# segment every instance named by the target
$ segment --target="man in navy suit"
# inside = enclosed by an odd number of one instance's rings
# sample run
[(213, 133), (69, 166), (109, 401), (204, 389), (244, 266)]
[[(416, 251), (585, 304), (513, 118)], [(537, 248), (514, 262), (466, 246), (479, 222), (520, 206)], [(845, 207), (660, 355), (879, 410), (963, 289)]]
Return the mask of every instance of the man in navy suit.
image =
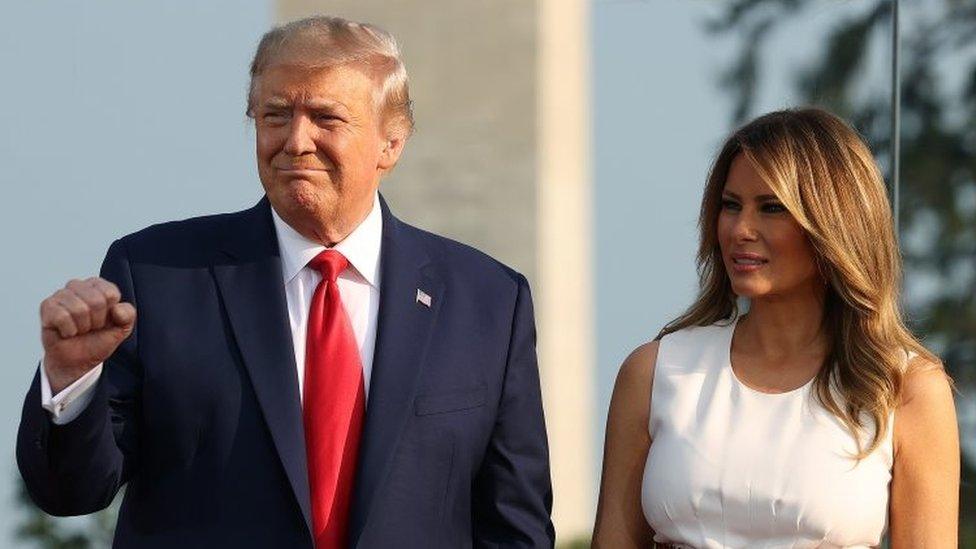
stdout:
[(41, 303), (44, 358), (24, 403), (17, 448), (18, 465), (32, 497), (48, 514), (73, 516), (103, 509), (126, 484), (114, 542), (116, 547), (551, 547), (554, 540), (547, 444), (538, 377), (531, 299), (525, 277), (473, 249), (397, 221), (378, 193), (379, 180), (394, 167), (413, 127), (406, 77), (395, 41), (381, 29), (336, 18), (317, 17), (292, 23), (266, 33), (252, 63), (248, 114), (255, 120), (257, 161), (265, 197), (250, 210), (153, 226), (112, 243), (99, 277), (72, 281)]

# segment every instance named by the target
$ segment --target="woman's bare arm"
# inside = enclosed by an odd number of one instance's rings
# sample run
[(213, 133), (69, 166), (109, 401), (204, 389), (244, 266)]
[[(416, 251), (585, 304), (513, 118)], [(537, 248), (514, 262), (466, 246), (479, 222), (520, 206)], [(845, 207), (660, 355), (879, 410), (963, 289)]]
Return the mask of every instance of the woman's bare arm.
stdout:
[(916, 359), (905, 377), (902, 402), (895, 413), (894, 432), (894, 469), (892, 478), (890, 516), (892, 549), (957, 548), (960, 465), (960, 452), (957, 422), (950, 383), (941, 366)]
[(653, 534), (643, 515), (641, 504), (642, 476), (647, 454), (651, 441), (648, 429), (652, 378), (658, 350), (658, 341), (653, 341), (638, 348), (623, 362), (617, 377), (611, 401), (606, 432), (602, 479), (592, 547), (612, 549), (642, 548), (650, 546)]

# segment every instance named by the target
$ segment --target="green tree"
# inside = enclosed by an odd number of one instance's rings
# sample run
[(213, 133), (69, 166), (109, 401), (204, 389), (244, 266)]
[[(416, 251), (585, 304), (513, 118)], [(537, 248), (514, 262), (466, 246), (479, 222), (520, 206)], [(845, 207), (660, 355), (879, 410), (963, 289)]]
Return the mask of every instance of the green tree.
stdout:
[(27, 546), (43, 549), (99, 549), (111, 547), (119, 503), (121, 499), (122, 491), (111, 506), (105, 510), (79, 519), (63, 519), (50, 516), (36, 507), (30, 497), (23, 482), (18, 475), (17, 482), (18, 487), (17, 500), (24, 516), (17, 527), (15, 537)]
[[(900, 45), (901, 87), (901, 241), (906, 270), (904, 304), (914, 330), (925, 337), (926, 344), (940, 355), (964, 396), (976, 385), (976, 48), (976, 2), (959, 0), (932, 0), (924, 2), (903, 2), (899, 19), (902, 29)], [(770, 54), (770, 38), (776, 30), (810, 15), (812, 10), (837, 9), (839, 17), (824, 28), (815, 61), (795, 69), (792, 84), (804, 103), (823, 106), (851, 121), (867, 140), (885, 170), (891, 170), (891, 100), (889, 82), (867, 82), (865, 76), (874, 67), (891, 65), (892, 0), (873, 0), (857, 3), (828, 2), (824, 0), (729, 0), (721, 14), (706, 23), (714, 35), (737, 38), (734, 60), (720, 78), (720, 84), (733, 98), (732, 120), (736, 125), (756, 115), (757, 92), (766, 77), (762, 56)], [(964, 460), (961, 508), (962, 546), (976, 547), (976, 474), (971, 464), (974, 455)]]

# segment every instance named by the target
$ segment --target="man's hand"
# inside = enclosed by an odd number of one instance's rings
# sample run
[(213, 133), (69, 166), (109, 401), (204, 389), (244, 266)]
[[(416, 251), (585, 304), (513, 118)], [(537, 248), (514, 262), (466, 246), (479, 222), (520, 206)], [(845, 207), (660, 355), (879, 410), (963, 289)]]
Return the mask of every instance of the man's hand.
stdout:
[(121, 343), (132, 332), (137, 312), (132, 304), (121, 302), (121, 293), (115, 284), (98, 277), (93, 277), (85, 280), (72, 280), (41, 303), (40, 309), (42, 342), (44, 349), (43, 366), (50, 382), (52, 394), (57, 394), (110, 356)]

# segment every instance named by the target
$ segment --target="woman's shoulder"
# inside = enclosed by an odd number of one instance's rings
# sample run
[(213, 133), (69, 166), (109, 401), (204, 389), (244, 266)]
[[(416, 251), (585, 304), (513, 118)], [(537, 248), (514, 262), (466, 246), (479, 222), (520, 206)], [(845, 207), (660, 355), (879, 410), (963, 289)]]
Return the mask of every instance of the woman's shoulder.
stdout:
[(724, 341), (736, 319), (719, 321), (710, 325), (682, 327), (641, 345), (634, 349), (622, 363), (617, 376), (617, 385), (624, 383), (628, 386), (649, 387), (654, 377), (655, 368), (660, 356), (664, 354), (673, 359), (676, 351), (679, 357), (688, 352), (704, 350), (709, 347), (708, 342)]
[(727, 355), (736, 320), (736, 318), (720, 320), (711, 324), (686, 326), (667, 333), (661, 337), (657, 357), (662, 364), (668, 364), (670, 368), (677, 368), (682, 370), (704, 364), (711, 364), (717, 361), (722, 361), (724, 356)]
[(659, 340), (654, 340), (643, 344), (634, 349), (622, 363), (618, 373), (618, 383), (625, 383), (629, 386), (648, 386), (653, 378), (653, 373), (657, 358), (660, 342)]
[(720, 321), (710, 325), (683, 327), (636, 347), (621, 364), (615, 385), (615, 392), (628, 400), (633, 399), (643, 402), (649, 397), (657, 363), (662, 354), (667, 354), (671, 359), (675, 358), (675, 350), (678, 350), (678, 355), (683, 355), (682, 349), (704, 349), (708, 340), (721, 339), (721, 334), (727, 334), (735, 319)]
[(895, 413), (894, 432), (896, 449), (908, 443), (924, 444), (929, 439), (933, 429), (956, 430), (955, 409), (953, 395), (953, 382), (937, 358), (916, 355), (910, 358), (902, 378), (901, 393)]
[(609, 412), (608, 433), (613, 425), (617, 429), (623, 429), (630, 433), (647, 433), (647, 427), (653, 375), (659, 341), (651, 341), (640, 346), (633, 350), (620, 366), (614, 386)]
[(669, 332), (662, 336), (660, 340), (667, 340), (667, 344), (674, 344), (693, 343), (725, 334), (734, 327), (737, 319), (735, 318), (720, 320), (710, 324), (685, 326)]
[(914, 409), (920, 407), (926, 407), (952, 400), (953, 382), (940, 361), (933, 357), (911, 354), (902, 377), (902, 385), (898, 408)]

